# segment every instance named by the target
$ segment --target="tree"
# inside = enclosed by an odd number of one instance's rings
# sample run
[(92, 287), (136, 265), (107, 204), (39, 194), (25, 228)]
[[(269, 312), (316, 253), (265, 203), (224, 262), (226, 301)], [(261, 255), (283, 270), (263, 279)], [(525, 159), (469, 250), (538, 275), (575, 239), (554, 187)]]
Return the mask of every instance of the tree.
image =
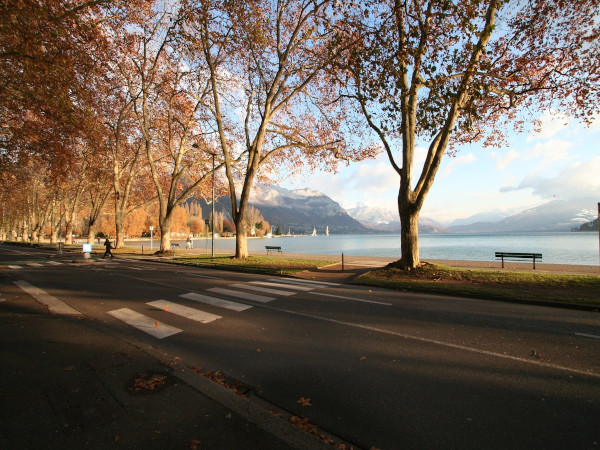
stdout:
[(131, 59), (128, 69), (130, 76), (128, 83), (128, 92), (131, 97), (151, 175), (157, 194), (159, 209), (158, 224), (160, 228), (161, 241), (160, 252), (170, 250), (170, 229), (175, 208), (204, 187), (206, 178), (214, 171), (210, 166), (211, 144), (198, 130), (197, 116), (208, 92), (205, 84), (193, 79), (182, 58), (179, 43), (175, 37), (176, 12), (169, 9), (169, 5), (157, 5), (152, 14), (141, 18), (131, 36)]
[[(381, 143), (392, 166), (400, 178), (398, 207), (401, 224), (401, 267), (412, 269), (420, 264), (418, 244), (418, 217), (444, 155), (457, 150), (461, 144), (482, 140), (487, 145), (501, 146), (509, 123), (516, 131), (521, 130), (526, 119), (537, 111), (556, 108), (588, 122), (599, 111), (600, 85), (600, 54), (597, 18), (600, 13), (598, 0), (571, 2), (560, 0), (489, 0), (481, 1), (411, 0), (403, 1), (368, 1), (348, 17), (348, 35), (362, 35), (362, 43), (347, 53), (349, 64), (337, 67), (347, 95), (355, 100), (366, 121)], [(421, 142), (428, 142), (427, 156), (420, 174), (415, 173), (414, 160), (416, 145)]]
[(339, 160), (360, 159), (372, 155), (370, 150), (345, 140), (343, 130), (345, 111), (339, 108), (326, 76), (326, 69), (342, 56), (343, 47), (333, 24), (340, 16), (340, 4), (332, 0), (307, 1), (293, 0), (283, 1), (261, 0), (242, 2), (187, 0), (182, 7), (184, 34), (189, 44), (187, 54), (188, 64), (199, 73), (207, 73), (211, 98), (205, 105), (214, 137), (218, 143), (220, 163), (224, 164), (232, 206), (232, 216), (236, 229), (236, 258), (248, 257), (247, 240), (247, 213), (249, 199), (255, 180), (268, 176), (275, 168), (286, 164), (294, 171), (304, 164), (310, 167), (324, 166), (333, 171)]

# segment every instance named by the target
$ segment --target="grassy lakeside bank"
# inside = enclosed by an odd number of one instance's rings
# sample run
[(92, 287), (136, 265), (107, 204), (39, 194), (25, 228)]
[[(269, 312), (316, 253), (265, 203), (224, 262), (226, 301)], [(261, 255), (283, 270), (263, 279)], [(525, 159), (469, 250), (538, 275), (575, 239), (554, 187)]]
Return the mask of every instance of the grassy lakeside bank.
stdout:
[(334, 261), (288, 258), (281, 256), (252, 256), (242, 259), (236, 259), (229, 255), (216, 255), (214, 257), (208, 256), (193, 256), (176, 257), (167, 261), (171, 263), (223, 269), (265, 274), (278, 275), (292, 275), (298, 272), (315, 269), (336, 263)]
[(588, 275), (576, 275), (502, 271), (498, 270), (464, 269), (435, 264), (426, 264), (418, 269), (409, 272), (396, 268), (392, 265), (369, 271), (357, 277), (354, 282), (400, 289), (412, 289), (454, 294), (465, 294), (511, 300), (556, 302), (597, 306), (600, 308), (600, 277)]

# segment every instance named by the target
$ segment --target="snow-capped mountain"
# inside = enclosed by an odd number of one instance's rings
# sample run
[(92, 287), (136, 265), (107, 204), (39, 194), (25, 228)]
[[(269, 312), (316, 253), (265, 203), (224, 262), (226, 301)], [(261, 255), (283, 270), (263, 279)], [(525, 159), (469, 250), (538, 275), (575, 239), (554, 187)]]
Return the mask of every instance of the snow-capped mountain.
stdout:
[(597, 204), (591, 199), (577, 199), (575, 200), (555, 200), (510, 216), (498, 222), (479, 222), (457, 226), (451, 226), (447, 229), (451, 232), (529, 232), (552, 231), (569, 231), (594, 218), (597, 214), (593, 207)]
[(276, 186), (257, 184), (252, 192), (249, 203), (256, 207), (270, 224), (275, 227), (280, 226), (285, 233), (289, 231), (293, 234), (310, 234), (315, 228), (319, 234), (324, 234), (327, 226), (331, 233), (364, 233), (370, 231), (354, 219), (336, 202), (329, 197), (320, 192), (306, 188), (294, 190), (290, 190)]

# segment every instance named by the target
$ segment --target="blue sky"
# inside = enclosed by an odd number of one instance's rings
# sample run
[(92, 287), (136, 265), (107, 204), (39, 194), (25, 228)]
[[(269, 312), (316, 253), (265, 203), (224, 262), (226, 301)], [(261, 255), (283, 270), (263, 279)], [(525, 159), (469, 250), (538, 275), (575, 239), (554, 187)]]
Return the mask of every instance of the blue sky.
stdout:
[[(478, 145), (461, 147), (455, 157), (445, 156), (432, 188), (425, 202), (421, 215), (447, 224), (456, 219), (466, 218), (479, 213), (492, 212), (511, 214), (546, 203), (554, 199), (567, 200), (590, 198), (590, 209), (595, 211), (600, 200), (600, 118), (589, 128), (566, 117), (545, 112), (540, 117), (542, 124), (541, 132), (516, 134), (509, 137), (510, 146), (500, 149), (483, 148)], [(348, 209), (362, 204), (396, 210), (396, 200), (398, 189), (398, 177), (389, 164), (385, 155), (381, 154), (377, 159), (354, 164), (343, 168), (334, 176), (320, 172), (293, 179), (288, 179), (281, 186), (292, 189), (308, 187), (322, 192)], [(426, 149), (420, 147), (418, 153), (422, 165)]]

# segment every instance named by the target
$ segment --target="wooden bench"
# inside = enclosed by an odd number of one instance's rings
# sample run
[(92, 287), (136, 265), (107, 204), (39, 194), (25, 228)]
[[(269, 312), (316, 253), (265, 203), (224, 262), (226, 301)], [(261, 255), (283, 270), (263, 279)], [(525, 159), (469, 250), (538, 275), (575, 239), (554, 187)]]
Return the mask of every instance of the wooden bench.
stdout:
[(504, 268), (504, 259), (510, 260), (514, 260), (531, 259), (533, 260), (533, 269), (536, 270), (536, 260), (542, 260), (542, 254), (538, 253), (530, 253), (508, 252), (495, 252), (495, 257), (502, 260), (502, 268)]
[(269, 252), (276, 251), (279, 253), (282, 253), (281, 247), (279, 246), (265, 246), (267, 253), (268, 256)]

